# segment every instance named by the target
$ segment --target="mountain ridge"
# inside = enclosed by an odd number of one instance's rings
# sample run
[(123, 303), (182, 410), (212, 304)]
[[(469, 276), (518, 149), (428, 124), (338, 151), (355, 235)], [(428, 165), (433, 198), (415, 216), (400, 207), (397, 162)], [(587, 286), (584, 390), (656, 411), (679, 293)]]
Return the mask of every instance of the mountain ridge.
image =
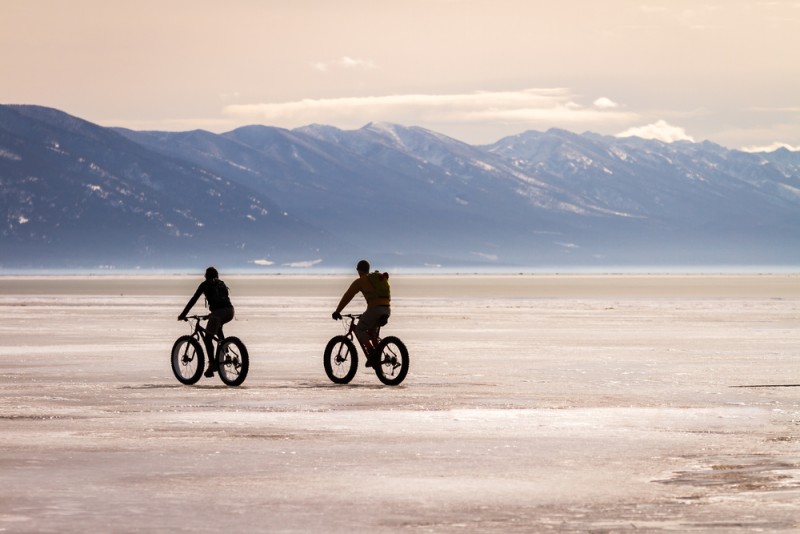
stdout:
[(247, 270), (314, 264), (316, 269), (340, 269), (365, 256), (392, 267), (415, 268), (437, 265), (450, 269), (573, 267), (585, 268), (626, 265), (800, 265), (800, 155), (783, 149), (766, 155), (732, 151), (709, 141), (668, 143), (555, 129), (524, 132), (487, 145), (473, 146), (421, 127), (372, 122), (355, 131), (313, 124), (291, 130), (254, 124), (220, 134), (205, 131), (157, 132), (102, 127), (52, 108), (0, 105), (0, 199), (7, 214), (0, 240), (0, 269), (90, 268), (107, 264), (122, 269), (188, 268), (205, 263)]

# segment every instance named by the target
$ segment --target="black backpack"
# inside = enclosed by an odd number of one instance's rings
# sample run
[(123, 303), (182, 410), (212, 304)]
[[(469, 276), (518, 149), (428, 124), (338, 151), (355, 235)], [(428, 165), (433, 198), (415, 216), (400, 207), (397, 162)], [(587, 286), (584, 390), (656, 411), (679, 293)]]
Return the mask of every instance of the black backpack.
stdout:
[(214, 279), (209, 282), (209, 287), (206, 293), (206, 298), (209, 308), (218, 308), (228, 306), (230, 305), (229, 296), (229, 289), (224, 282), (218, 279)]

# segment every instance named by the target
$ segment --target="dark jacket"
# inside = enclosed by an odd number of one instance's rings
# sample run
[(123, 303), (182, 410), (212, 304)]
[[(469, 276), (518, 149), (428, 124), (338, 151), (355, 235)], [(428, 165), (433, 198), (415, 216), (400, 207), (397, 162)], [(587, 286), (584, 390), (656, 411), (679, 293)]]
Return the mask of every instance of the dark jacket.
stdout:
[(227, 295), (222, 298), (217, 297), (218, 292), (214, 290), (214, 284), (222, 282), (218, 279), (206, 280), (199, 285), (195, 293), (183, 311), (181, 315), (185, 317), (198, 300), (201, 295), (205, 296), (210, 311), (212, 312), (221, 309), (233, 307), (229, 297)]

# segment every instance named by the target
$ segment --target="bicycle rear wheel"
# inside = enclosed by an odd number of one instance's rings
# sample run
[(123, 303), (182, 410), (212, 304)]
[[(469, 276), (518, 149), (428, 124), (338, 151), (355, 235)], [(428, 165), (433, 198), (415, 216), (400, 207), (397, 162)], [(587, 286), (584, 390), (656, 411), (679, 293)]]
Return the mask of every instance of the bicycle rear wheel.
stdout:
[(178, 338), (174, 344), (171, 353), (171, 366), (174, 374), (178, 381), (184, 384), (190, 385), (196, 383), (201, 377), (203, 373), (205, 360), (203, 351), (199, 343), (192, 336), (186, 335)]
[(324, 366), (326, 374), (332, 382), (339, 384), (346, 384), (350, 382), (356, 374), (358, 365), (358, 357), (356, 349), (353, 343), (345, 336), (336, 336), (330, 340), (325, 349), (324, 356)]
[(238, 386), (243, 383), (247, 375), (249, 368), (249, 355), (245, 346), (241, 340), (235, 337), (226, 337), (219, 348), (218, 353), (219, 357), (218, 364), (218, 371), (220, 379), (228, 386)]
[(401, 340), (393, 336), (389, 336), (382, 339), (377, 348), (378, 357), (378, 361), (373, 363), (373, 367), (379, 380), (386, 385), (399, 385), (405, 378), (409, 369), (409, 357), (407, 349)]

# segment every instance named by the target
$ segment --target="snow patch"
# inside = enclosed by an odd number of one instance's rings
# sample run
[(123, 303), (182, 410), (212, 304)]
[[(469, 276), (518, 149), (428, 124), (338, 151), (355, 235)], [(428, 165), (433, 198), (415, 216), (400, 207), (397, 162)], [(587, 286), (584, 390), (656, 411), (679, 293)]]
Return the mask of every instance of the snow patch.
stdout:
[(479, 160), (472, 160), (472, 165), (483, 170), (488, 171), (494, 171), (495, 167), (483, 161)]
[(229, 160), (225, 160), (225, 164), (226, 163), (232, 167), (245, 171), (252, 173), (256, 173), (253, 169), (247, 167), (236, 163), (236, 162)]
[(0, 149), (0, 158), (8, 159), (14, 161), (20, 161), (22, 158), (18, 155), (14, 153), (1, 148)]

